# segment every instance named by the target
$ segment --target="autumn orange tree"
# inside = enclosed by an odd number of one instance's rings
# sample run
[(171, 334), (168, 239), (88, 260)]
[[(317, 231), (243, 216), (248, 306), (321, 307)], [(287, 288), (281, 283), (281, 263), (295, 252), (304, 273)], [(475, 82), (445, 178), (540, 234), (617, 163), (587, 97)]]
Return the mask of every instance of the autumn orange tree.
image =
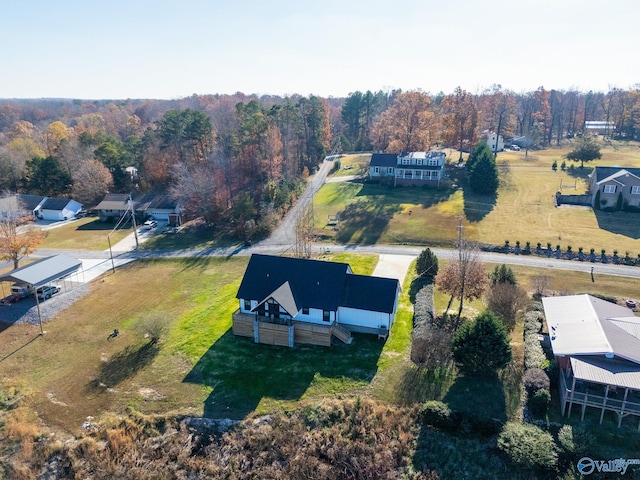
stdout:
[(44, 234), (39, 230), (28, 225), (32, 221), (28, 218), (20, 217), (13, 212), (9, 212), (6, 216), (0, 220), (0, 259), (13, 261), (14, 269), (18, 268), (20, 260), (34, 251), (44, 238)]
[(445, 97), (442, 102), (443, 118), (443, 137), (445, 144), (458, 147), (460, 154), (460, 161), (462, 161), (462, 152), (464, 147), (470, 148), (470, 146), (475, 144), (477, 140), (478, 110), (473, 96), (459, 87), (456, 87), (454, 93)]
[(451, 295), (445, 314), (446, 317), (455, 297), (460, 301), (457, 316), (457, 324), (460, 321), (464, 300), (472, 301), (481, 297), (486, 287), (488, 278), (485, 272), (484, 264), (480, 261), (479, 256), (478, 248), (476, 244), (465, 239), (461, 238), (458, 242), (458, 256), (438, 272), (436, 280), (436, 285), (443, 291)]
[(372, 141), (376, 148), (387, 152), (416, 151), (428, 151), (435, 142), (437, 137), (438, 127), (436, 116), (432, 109), (432, 99), (427, 93), (419, 91), (412, 91), (397, 95), (392, 104), (379, 118), (372, 128)]

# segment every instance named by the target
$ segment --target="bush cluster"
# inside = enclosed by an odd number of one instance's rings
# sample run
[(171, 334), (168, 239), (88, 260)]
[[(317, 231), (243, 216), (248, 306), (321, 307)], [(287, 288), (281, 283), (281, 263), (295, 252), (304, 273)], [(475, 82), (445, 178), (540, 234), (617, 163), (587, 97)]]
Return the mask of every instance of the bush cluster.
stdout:
[(480, 415), (476, 411), (470, 412), (461, 410), (457, 411), (451, 410), (447, 404), (439, 401), (428, 401), (422, 407), (420, 411), (420, 417), (423, 424), (460, 436), (478, 435), (484, 437), (492, 437), (499, 433), (502, 425), (500, 421), (495, 419)]
[(523, 376), (523, 383), (526, 391), (529, 396), (533, 395), (538, 391), (544, 389), (548, 391), (550, 388), (550, 381), (548, 376), (545, 371), (540, 368), (533, 368), (527, 369)]
[(498, 447), (509, 459), (512, 464), (516, 467), (524, 470), (547, 471), (554, 469), (557, 465), (558, 457), (557, 448), (551, 435), (535, 425), (508, 422), (504, 427), (498, 438)]
[(447, 365), (452, 363), (451, 344), (452, 333), (444, 328), (439, 328), (434, 322), (434, 304), (433, 291), (434, 285), (430, 283), (421, 288), (416, 295), (414, 306), (414, 312), (411, 349), (411, 360), (417, 365), (429, 368), (441, 365)]
[(525, 367), (526, 369), (535, 368), (541, 368), (545, 363), (547, 359), (538, 338), (538, 334), (533, 332), (527, 332), (524, 336), (524, 355)]

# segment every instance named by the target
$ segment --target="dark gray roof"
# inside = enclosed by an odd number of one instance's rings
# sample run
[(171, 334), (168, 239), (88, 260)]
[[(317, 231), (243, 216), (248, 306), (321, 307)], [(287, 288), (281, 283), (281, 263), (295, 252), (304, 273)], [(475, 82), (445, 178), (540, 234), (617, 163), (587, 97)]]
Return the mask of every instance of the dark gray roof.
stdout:
[(158, 209), (173, 210), (177, 207), (177, 201), (168, 195), (163, 195), (147, 194), (145, 195), (135, 196), (133, 200), (134, 200), (136, 210)]
[(95, 210), (123, 210), (123, 211), (128, 209), (128, 204), (129, 194), (107, 194), (100, 203), (93, 208)]
[(377, 153), (373, 153), (371, 157), (370, 165), (372, 166), (393, 167), (397, 165), (397, 160), (398, 154)]
[(34, 210), (46, 197), (38, 195), (21, 194), (16, 195), (20, 207), (26, 210)]
[(81, 266), (82, 262), (76, 259), (61, 254), (54, 256), (45, 258), (14, 270), (0, 276), (0, 282), (4, 281), (29, 284), (38, 287), (70, 274), (78, 270)]
[(41, 207), (42, 210), (53, 210), (60, 211), (64, 209), (71, 201), (71, 199), (53, 198), (48, 198)]
[(398, 280), (352, 274), (349, 265), (344, 263), (253, 254), (248, 265), (236, 298), (258, 300), (261, 304), (270, 298), (274, 298), (293, 316), (303, 307), (335, 311), (341, 306), (365, 310), (392, 313), (395, 305), (396, 294), (398, 289)]
[(392, 313), (394, 309), (399, 283), (397, 279), (393, 279), (352, 274), (346, 277), (341, 306), (372, 311), (387, 313)]
[(237, 294), (237, 298), (263, 300), (287, 281), (296, 292), (296, 303), (302, 307), (307, 307), (335, 311), (339, 304), (346, 275), (350, 268), (348, 264), (295, 258), (252, 254)]
[(633, 175), (640, 177), (640, 168), (624, 167), (616, 167), (600, 166), (596, 166), (593, 171), (591, 175), (595, 175), (595, 181), (599, 182), (623, 170), (627, 171)]

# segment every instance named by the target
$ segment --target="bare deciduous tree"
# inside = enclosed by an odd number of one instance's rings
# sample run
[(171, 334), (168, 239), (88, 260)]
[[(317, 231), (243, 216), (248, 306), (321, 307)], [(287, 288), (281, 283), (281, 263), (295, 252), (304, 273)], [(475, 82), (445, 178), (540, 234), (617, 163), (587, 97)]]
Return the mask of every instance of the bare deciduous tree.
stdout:
[(447, 307), (447, 313), (452, 303), (454, 298), (458, 298), (460, 302), (456, 321), (460, 321), (464, 299), (471, 301), (481, 297), (487, 285), (487, 276), (485, 270), (484, 264), (480, 261), (478, 248), (476, 244), (465, 239), (461, 238), (458, 242), (458, 257), (450, 262), (437, 276), (436, 283), (442, 290), (451, 295), (449, 303)]
[(113, 184), (113, 179), (111, 174), (107, 168), (100, 162), (96, 160), (89, 160), (80, 164), (77, 169), (73, 171), (72, 175), (73, 183), (73, 188), (72, 192), (75, 199), (83, 203), (93, 204), (97, 200), (103, 197), (109, 190)]
[(550, 288), (551, 282), (551, 276), (542, 274), (544, 275), (536, 275), (531, 278), (531, 284), (534, 291), (534, 297), (538, 299), (544, 296), (546, 289)]
[(489, 310), (500, 317), (503, 323), (508, 330), (512, 330), (515, 325), (517, 314), (526, 307), (528, 299), (527, 293), (522, 287), (508, 283), (497, 283), (492, 286), (487, 295), (487, 305)]

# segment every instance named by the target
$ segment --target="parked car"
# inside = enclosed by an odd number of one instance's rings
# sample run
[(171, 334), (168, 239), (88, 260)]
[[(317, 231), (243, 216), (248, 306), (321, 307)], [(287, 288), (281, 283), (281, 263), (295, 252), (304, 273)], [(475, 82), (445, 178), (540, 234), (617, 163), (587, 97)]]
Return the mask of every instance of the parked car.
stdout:
[(154, 228), (157, 226), (157, 221), (154, 219), (150, 219), (146, 221), (145, 221), (140, 229), (144, 231), (153, 229)]
[(521, 148), (517, 145), (514, 144), (510, 146), (510, 149), (514, 151), (520, 151)]
[(43, 301), (47, 299), (52, 297), (52, 296), (60, 291), (60, 287), (56, 285), (47, 285), (49, 286), (44, 286), (37, 289), (38, 299), (38, 300)]

